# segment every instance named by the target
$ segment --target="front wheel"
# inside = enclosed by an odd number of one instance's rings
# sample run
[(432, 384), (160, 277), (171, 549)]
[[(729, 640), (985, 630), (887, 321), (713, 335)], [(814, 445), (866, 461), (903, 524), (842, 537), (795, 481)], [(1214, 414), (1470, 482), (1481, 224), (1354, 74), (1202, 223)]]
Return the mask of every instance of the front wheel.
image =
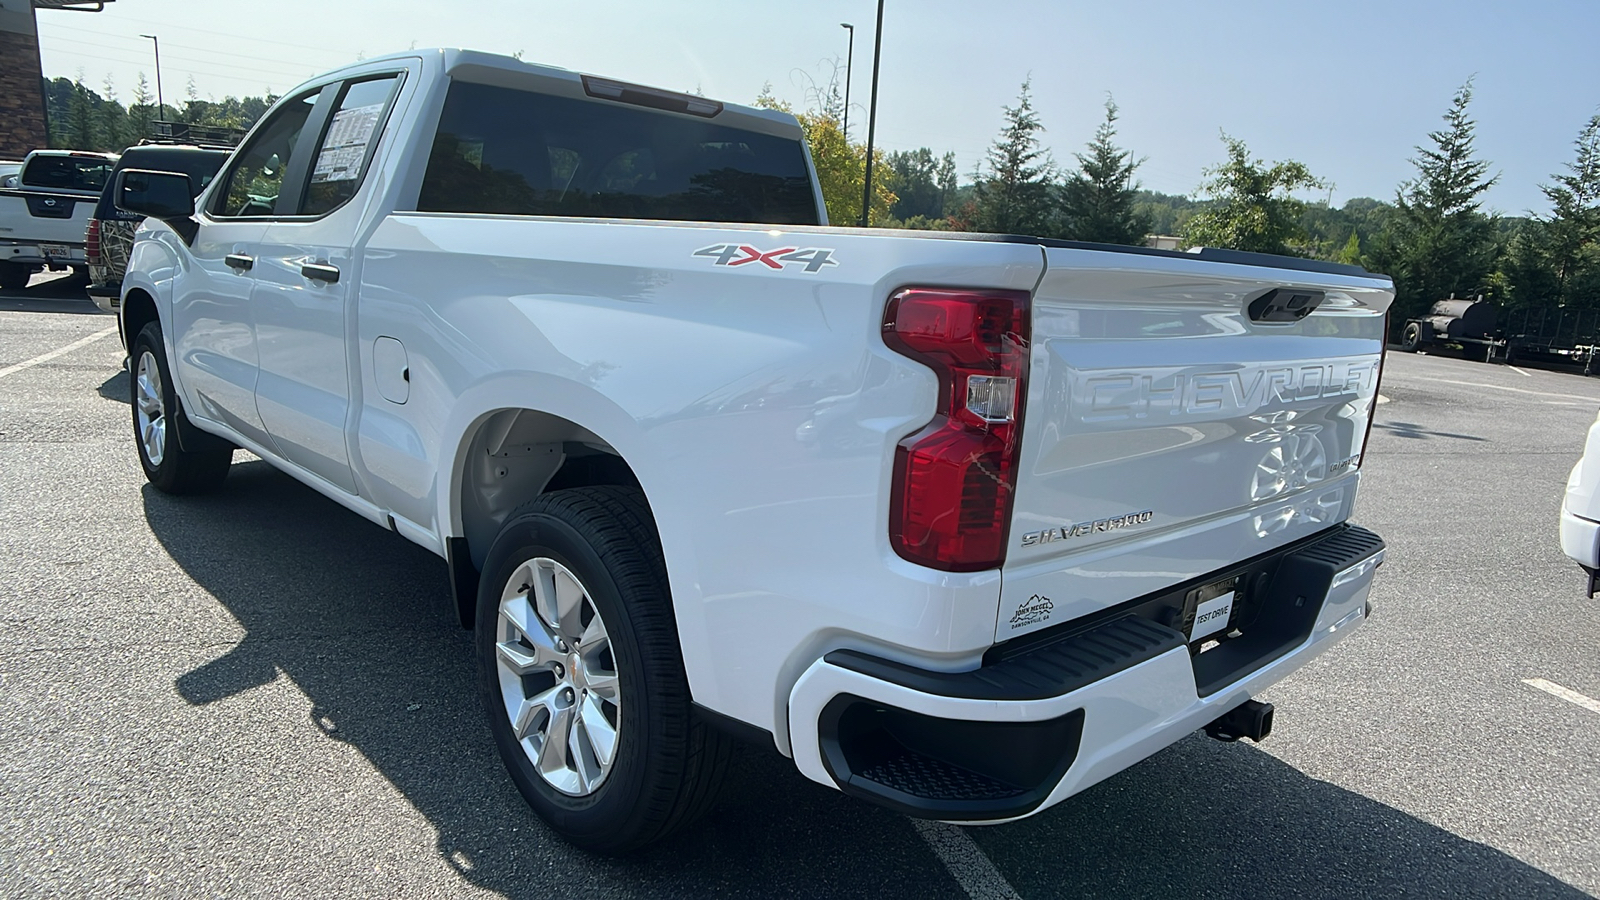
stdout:
[(213, 490), (226, 480), (234, 448), (220, 441), (194, 450), (184, 450), (177, 437), (177, 424), (183, 413), (175, 393), (167, 366), (161, 329), (158, 323), (152, 321), (142, 329), (130, 349), (131, 371), (131, 401), (135, 443), (145, 476), (157, 489), (170, 494), (193, 494)]
[(603, 486), (553, 491), (510, 514), (488, 552), (479, 589), (476, 631), (480, 688), (496, 744), (514, 784), (541, 818), (573, 844), (596, 853), (624, 853), (661, 838), (699, 818), (713, 802), (731, 751), (725, 738), (696, 719), (692, 711), (660, 546), (644, 496), (634, 488)]

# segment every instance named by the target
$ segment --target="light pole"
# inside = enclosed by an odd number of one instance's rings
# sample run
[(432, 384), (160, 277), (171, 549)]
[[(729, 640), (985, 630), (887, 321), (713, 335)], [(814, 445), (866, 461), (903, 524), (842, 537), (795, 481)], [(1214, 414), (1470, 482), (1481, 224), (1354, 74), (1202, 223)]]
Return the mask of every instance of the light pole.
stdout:
[(850, 86), (853, 63), (853, 25), (849, 23), (840, 23), (841, 27), (849, 31), (849, 38), (847, 55), (845, 103), (842, 128), (847, 144), (848, 142), (848, 119), (850, 104)]
[(868, 225), (868, 216), (872, 187), (873, 152), (878, 85), (878, 78), (881, 49), (881, 37), (884, 0), (878, 0), (874, 45), (873, 71), (869, 107), (869, 130), (866, 148), (866, 158), (863, 201), (860, 223), (861, 228)]
[(156, 83), (158, 95), (158, 102), (157, 119), (163, 118), (164, 114), (164, 101), (162, 93), (161, 74), (159, 56), (159, 42), (156, 35), (146, 34), (140, 34), (141, 37), (153, 40), (156, 72)]

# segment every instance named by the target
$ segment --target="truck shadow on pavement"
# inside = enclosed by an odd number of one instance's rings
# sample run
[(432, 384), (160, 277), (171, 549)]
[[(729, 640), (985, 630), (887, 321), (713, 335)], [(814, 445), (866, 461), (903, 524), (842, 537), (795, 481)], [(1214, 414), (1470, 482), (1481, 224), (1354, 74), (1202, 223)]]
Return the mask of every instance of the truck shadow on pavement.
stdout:
[[(238, 463), (218, 494), (178, 499), (144, 488), (146, 522), (173, 559), (243, 625), (247, 636), (226, 654), (177, 678), (176, 689), (190, 704), (207, 705), (286, 675), (311, 700), (315, 722), (326, 736), (357, 749), (437, 829), (437, 854), (464, 881), (508, 896), (965, 897), (965, 893), (907, 820), (811, 783), (769, 749), (742, 752), (723, 805), (690, 831), (626, 860), (597, 859), (566, 846), (533, 816), (506, 777), (493, 748), (474, 689), (470, 635), (455, 624), (445, 566), (437, 557), (352, 515), (260, 461)], [(1317, 781), (1253, 748), (1190, 739), (1030, 821), (969, 832), (1023, 897), (1104, 896), (1498, 896), (1575, 898), (1588, 896), (1517, 859), (1325, 782)], [(306, 785), (308, 807), (316, 807), (318, 786)]]
[(54, 313), (88, 314), (112, 316), (99, 309), (87, 295), (85, 288), (88, 283), (87, 276), (69, 275), (38, 278), (28, 287), (18, 290), (0, 291), (0, 311)]
[(1373, 428), (1401, 438), (1425, 440), (1430, 438), (1439, 437), (1476, 442), (1488, 442), (1489, 439), (1479, 436), (1431, 430), (1418, 424), (1401, 422), (1374, 422)]

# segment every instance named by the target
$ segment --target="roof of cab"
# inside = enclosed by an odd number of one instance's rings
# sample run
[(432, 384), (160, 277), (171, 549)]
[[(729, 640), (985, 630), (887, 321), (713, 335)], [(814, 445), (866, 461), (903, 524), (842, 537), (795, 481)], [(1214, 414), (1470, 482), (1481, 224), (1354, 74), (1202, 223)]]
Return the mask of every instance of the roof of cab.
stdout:
[[(528, 62), (511, 57), (479, 51), (454, 48), (428, 48), (393, 53), (365, 59), (329, 73), (335, 76), (347, 70), (357, 71), (386, 62), (413, 59), (436, 65), (447, 76), (471, 82), (534, 90), (581, 99), (605, 99), (586, 91), (584, 77), (618, 83), (623, 80)], [(795, 139), (801, 136), (800, 124), (791, 113), (739, 104), (713, 101), (721, 110), (706, 120)], [(627, 87), (638, 87), (701, 101), (707, 98), (670, 90), (626, 83)], [(675, 115), (693, 114), (668, 112)]]

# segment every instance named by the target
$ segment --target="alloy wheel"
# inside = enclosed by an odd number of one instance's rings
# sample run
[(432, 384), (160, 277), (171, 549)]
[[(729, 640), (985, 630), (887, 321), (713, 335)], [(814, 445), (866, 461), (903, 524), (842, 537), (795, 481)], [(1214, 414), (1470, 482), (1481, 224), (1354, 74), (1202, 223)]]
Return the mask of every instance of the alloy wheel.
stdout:
[(513, 571), (502, 591), (496, 628), (496, 660), (503, 704), (518, 743), (543, 780), (559, 792), (576, 798), (591, 795), (602, 785), (614, 766), (622, 721), (618, 677), (610, 638), (601, 616), (587, 589), (571, 570), (553, 559), (541, 557), (525, 561)]
[(151, 351), (146, 350), (140, 355), (135, 371), (135, 414), (138, 439), (150, 464), (159, 468), (164, 458), (167, 433), (167, 425), (161, 388), (161, 379), (157, 361)]

